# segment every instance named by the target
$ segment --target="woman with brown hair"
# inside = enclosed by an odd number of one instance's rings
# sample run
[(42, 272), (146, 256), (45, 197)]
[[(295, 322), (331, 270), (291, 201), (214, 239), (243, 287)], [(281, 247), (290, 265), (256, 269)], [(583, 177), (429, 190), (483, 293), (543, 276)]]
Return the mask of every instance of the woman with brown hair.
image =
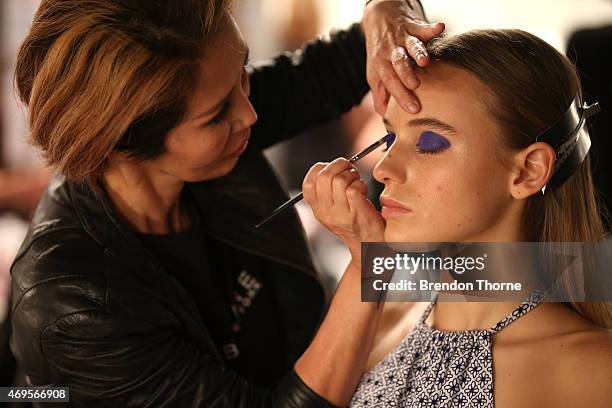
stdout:
[[(433, 63), (417, 72), (421, 85), (416, 92), (423, 109), (417, 114), (406, 113), (392, 99), (384, 116), (387, 129), (396, 134), (395, 142), (376, 166), (373, 176), (386, 186), (381, 196), (385, 242), (513, 242), (596, 242), (605, 238), (592, 180), (588, 152), (589, 141), (583, 122), (591, 111), (583, 107), (582, 94), (576, 70), (566, 57), (537, 37), (520, 30), (476, 30), (437, 41), (427, 47)], [(545, 301), (547, 293), (536, 288), (525, 301), (457, 302), (443, 292), (422, 310), (419, 305), (385, 304), (385, 322), (396, 322), (377, 332), (365, 373), (350, 405), (356, 407), (607, 407), (612, 406), (612, 307), (610, 302), (579, 302), (581, 287), (568, 279), (558, 282), (565, 303)], [(305, 179), (305, 199), (312, 205), (316, 216), (336, 234), (346, 237), (347, 231), (337, 222), (347, 210), (341, 203), (323, 203), (326, 196), (340, 193), (329, 185), (329, 179), (343, 176), (351, 167), (344, 159), (314, 166)], [(548, 283), (560, 271), (549, 268), (533, 269), (520, 259), (504, 257), (513, 278), (522, 273)], [(592, 287), (605, 275), (610, 276), (607, 269), (585, 271), (583, 287)]]
[[(358, 258), (349, 265), (326, 316), (313, 339), (323, 308), (323, 296), (296, 213), (257, 232), (252, 226), (286, 198), (260, 150), (338, 115), (359, 103), (366, 91), (366, 49), (360, 25), (334, 35), (330, 41), (317, 40), (295, 55), (285, 55), (250, 72), (247, 47), (232, 17), (227, 0), (86, 0), (43, 0), (17, 59), (16, 79), (20, 97), (28, 106), (32, 142), (41, 148), (44, 158), (59, 172), (39, 205), (26, 238), (12, 266), (11, 347), (27, 385), (69, 386), (72, 406), (190, 406), (293, 407), (346, 405), (359, 379), (379, 314), (375, 306), (359, 303)], [(377, 0), (368, 5), (363, 19), (368, 49), (368, 78), (377, 87), (379, 105), (386, 103), (382, 86), (411, 106), (415, 101), (394, 72), (413, 72), (407, 52), (423, 66), (428, 62), (423, 46), (411, 33), (426, 41), (440, 33), (444, 26), (424, 24), (422, 10), (417, 1)], [(390, 58), (390, 45), (407, 41), (401, 58)], [(399, 18), (403, 21), (403, 30), (387, 30)], [(361, 216), (349, 221), (367, 223)], [(351, 200), (363, 204), (360, 194)]]

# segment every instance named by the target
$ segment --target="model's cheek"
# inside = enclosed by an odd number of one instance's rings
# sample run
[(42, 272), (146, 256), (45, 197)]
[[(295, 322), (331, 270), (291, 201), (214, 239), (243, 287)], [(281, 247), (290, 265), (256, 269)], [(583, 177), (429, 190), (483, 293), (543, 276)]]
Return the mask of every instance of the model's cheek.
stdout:
[(424, 203), (424, 208), (427, 214), (427, 223), (430, 225), (437, 225), (441, 232), (448, 230), (448, 228), (457, 223), (457, 219), (461, 217), (463, 209), (462, 195), (457, 186), (451, 179), (443, 182), (441, 181), (432, 184), (427, 194), (428, 200)]

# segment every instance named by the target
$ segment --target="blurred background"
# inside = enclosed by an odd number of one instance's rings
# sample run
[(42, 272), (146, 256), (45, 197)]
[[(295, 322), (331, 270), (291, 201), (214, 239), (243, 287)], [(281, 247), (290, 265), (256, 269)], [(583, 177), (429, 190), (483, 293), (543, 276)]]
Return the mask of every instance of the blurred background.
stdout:
[[(611, 68), (612, 48), (612, 0), (463, 0), (422, 0), (429, 20), (446, 22), (448, 35), (476, 28), (521, 28), (538, 35), (577, 61), (586, 91), (587, 101), (598, 100), (604, 109), (593, 130), (596, 182), (610, 204), (610, 183), (607, 174), (611, 174), (604, 160), (597, 159), (602, 152), (612, 152), (609, 139), (611, 116), (608, 109), (612, 90)], [(16, 51), (27, 31), (39, 0), (0, 0), (0, 323), (7, 314), (10, 264), (26, 232), (29, 219), (51, 175), (40, 161), (37, 152), (27, 144), (26, 110), (18, 101), (13, 90), (13, 74)], [(280, 51), (296, 49), (310, 39), (347, 26), (361, 18), (365, 0), (238, 0), (235, 14), (251, 49), (251, 61), (269, 58)], [(362, 104), (337, 122), (324, 125), (292, 140), (270, 148), (266, 153), (292, 196), (299, 191), (302, 179), (309, 167), (317, 161), (329, 161), (340, 156), (349, 156), (383, 135), (384, 128), (373, 110), (371, 100), (368, 96)], [(313, 252), (327, 287), (333, 290), (348, 259), (348, 254), (336, 239), (319, 226), (305, 205), (298, 208), (312, 245)], [(359, 164), (364, 178), (371, 179), (371, 170), (382, 154), (378, 151)], [(3, 349), (4, 344), (0, 344), (0, 368)]]

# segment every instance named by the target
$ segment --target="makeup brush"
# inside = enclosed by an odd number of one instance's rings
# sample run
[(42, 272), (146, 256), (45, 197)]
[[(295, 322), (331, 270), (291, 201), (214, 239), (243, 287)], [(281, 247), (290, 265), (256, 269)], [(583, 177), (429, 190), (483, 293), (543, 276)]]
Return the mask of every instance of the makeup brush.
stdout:
[[(395, 133), (389, 133), (349, 159), (349, 162), (354, 163), (358, 161), (373, 151), (381, 145), (386, 144), (388, 150), (395, 140)], [(283, 204), (274, 210), (271, 215), (266, 218), (253, 227), (256, 229), (260, 228), (286, 209), (291, 207), (303, 199), (303, 194), (301, 191), (300, 193)]]

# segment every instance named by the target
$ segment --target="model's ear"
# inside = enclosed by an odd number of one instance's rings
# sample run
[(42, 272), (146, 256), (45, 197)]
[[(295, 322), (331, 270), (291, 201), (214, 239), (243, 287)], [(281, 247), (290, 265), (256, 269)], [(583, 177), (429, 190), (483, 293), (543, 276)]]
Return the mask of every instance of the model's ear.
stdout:
[(514, 157), (514, 168), (513, 175), (511, 179), (510, 192), (515, 199), (524, 199), (532, 195), (540, 192), (544, 186), (546, 186), (552, 176), (554, 164), (556, 157), (555, 151), (549, 144), (542, 142), (536, 142), (517, 153)]

